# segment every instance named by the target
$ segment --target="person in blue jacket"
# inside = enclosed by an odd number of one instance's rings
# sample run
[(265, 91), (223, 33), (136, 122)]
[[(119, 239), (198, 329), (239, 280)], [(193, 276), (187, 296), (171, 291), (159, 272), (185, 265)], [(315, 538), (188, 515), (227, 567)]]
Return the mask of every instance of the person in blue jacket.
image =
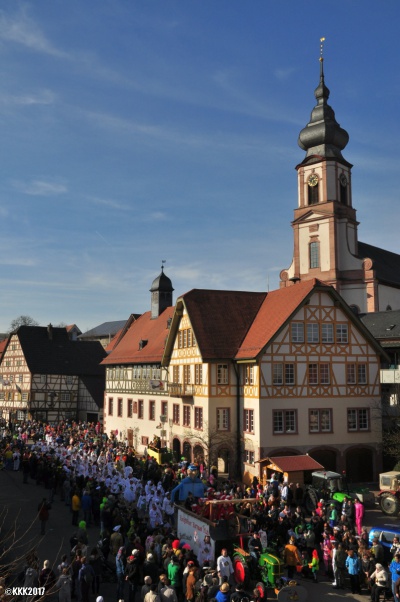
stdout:
[(389, 566), (390, 574), (391, 572), (392, 584), (392, 591), (394, 599), (395, 601), (396, 599), (395, 585), (400, 575), (400, 552), (397, 552), (391, 562)]
[(348, 556), (346, 560), (346, 567), (348, 571), (349, 575), (352, 594), (361, 594), (360, 578), (361, 564), (360, 560), (354, 550), (350, 549), (347, 552)]

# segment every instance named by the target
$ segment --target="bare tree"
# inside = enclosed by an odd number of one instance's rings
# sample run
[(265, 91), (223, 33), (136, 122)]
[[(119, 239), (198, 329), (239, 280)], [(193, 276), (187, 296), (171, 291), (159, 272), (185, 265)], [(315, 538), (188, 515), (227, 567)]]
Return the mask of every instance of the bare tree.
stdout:
[(29, 315), (20, 315), (20, 316), (14, 319), (11, 323), (9, 327), (8, 332), (11, 333), (17, 330), (20, 326), (24, 325), (29, 326), (39, 326), (39, 323)]
[[(203, 422), (203, 431), (189, 429), (185, 429), (184, 434), (185, 439), (189, 439), (191, 443), (193, 450), (198, 446), (202, 448), (204, 457), (203, 458), (204, 462), (209, 468), (218, 461), (219, 453), (222, 449), (229, 452), (229, 460), (232, 467), (237, 466), (237, 455), (241, 456), (243, 437), (240, 438), (241, 444), (238, 450), (238, 439), (236, 431), (219, 431), (214, 427), (210, 427), (206, 420)], [(195, 458), (197, 461), (199, 458)]]

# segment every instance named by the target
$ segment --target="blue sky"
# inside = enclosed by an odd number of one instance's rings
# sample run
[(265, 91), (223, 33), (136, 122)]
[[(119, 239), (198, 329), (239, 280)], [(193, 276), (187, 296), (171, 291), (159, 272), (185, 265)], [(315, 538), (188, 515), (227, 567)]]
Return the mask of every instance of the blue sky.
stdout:
[(325, 76), (338, 122), (348, 131), (351, 139), (343, 154), (353, 165), (353, 202), (360, 222), (358, 239), (400, 253), (399, 234), (400, 168), (400, 81), (398, 32), (400, 12), (399, 1), (342, 0), (332, 3), (217, 0), (43, 0), (32, 2), (2, 0), (0, 7), (0, 260), (1, 266), (0, 331), (5, 331), (14, 317), (27, 313), (42, 324), (75, 323), (84, 331), (104, 321), (119, 320), (150, 309), (150, 287), (164, 259), (177, 296), (193, 288), (262, 290), (278, 288), (279, 272), (291, 264), (293, 244), (291, 222), (297, 201), (296, 166), (305, 154), (297, 145), (298, 132), (306, 125), (315, 102), (313, 92), (318, 83), (319, 37), (325, 36)]

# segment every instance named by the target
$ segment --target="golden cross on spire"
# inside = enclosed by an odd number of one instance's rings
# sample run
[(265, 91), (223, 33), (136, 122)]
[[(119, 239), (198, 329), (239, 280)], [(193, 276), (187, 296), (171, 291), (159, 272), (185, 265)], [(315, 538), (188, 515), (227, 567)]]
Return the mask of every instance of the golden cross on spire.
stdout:
[(318, 60), (323, 61), (324, 59), (323, 60), (323, 55), (324, 43), (326, 38), (325, 37), (321, 37), (320, 40), (320, 59)]

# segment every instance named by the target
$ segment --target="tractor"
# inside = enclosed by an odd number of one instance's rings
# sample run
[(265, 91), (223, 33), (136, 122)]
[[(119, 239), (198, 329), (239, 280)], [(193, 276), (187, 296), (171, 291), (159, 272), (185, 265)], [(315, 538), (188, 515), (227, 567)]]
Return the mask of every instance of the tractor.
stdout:
[[(284, 564), (275, 551), (266, 547), (260, 555), (258, 562), (258, 566), (254, 568), (255, 560), (251, 555), (241, 547), (235, 544), (234, 545), (233, 559), (234, 577), (237, 583), (242, 583), (245, 587), (249, 585), (250, 581), (250, 577), (258, 579), (267, 587), (276, 588), (281, 584), (282, 580)], [(241, 544), (242, 546), (242, 536), (240, 536)]]
[(386, 514), (392, 516), (397, 515), (400, 510), (400, 471), (391, 471), (379, 474), (379, 484), (380, 492), (378, 495), (378, 500), (382, 511)]
[(343, 489), (345, 489), (342, 477), (340, 474), (330, 471), (316, 471), (312, 473), (312, 484), (307, 486), (305, 493), (304, 503), (306, 510), (310, 513), (315, 510), (320, 499), (330, 503), (342, 504), (344, 499), (351, 499), (352, 496)]

